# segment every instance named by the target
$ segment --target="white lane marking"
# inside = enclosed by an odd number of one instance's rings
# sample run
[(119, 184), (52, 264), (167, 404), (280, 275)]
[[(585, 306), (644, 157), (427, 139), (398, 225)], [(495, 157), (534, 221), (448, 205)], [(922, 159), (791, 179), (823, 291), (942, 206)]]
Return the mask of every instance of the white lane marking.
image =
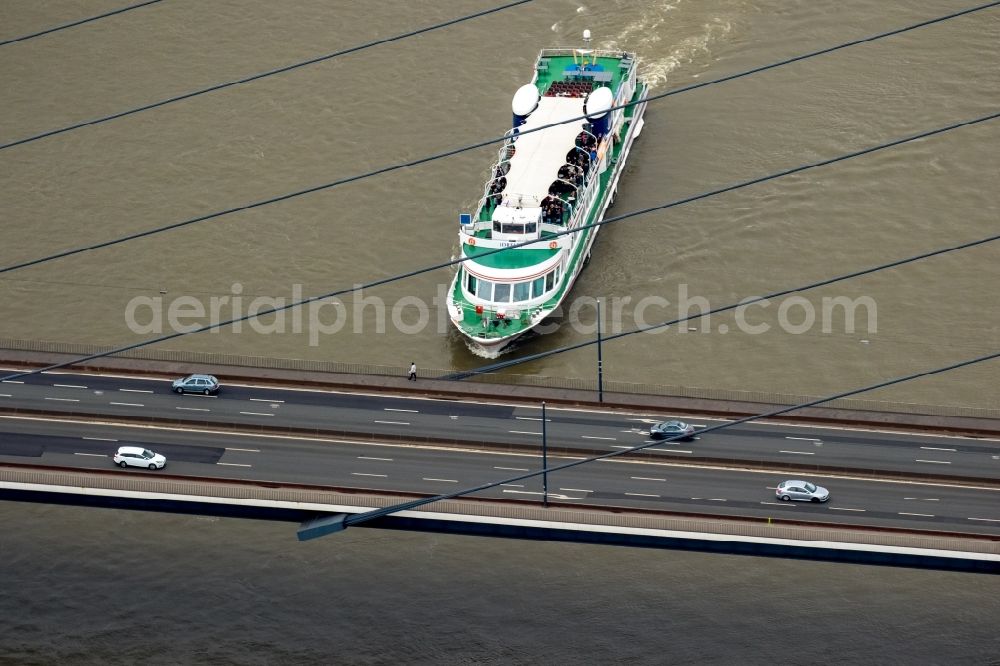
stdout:
[(979, 518), (969, 517), (968, 520), (978, 521), (995, 522), (1000, 522), (1000, 519), (995, 519)]
[(181, 410), (194, 411), (200, 411), (207, 412), (211, 410), (207, 408), (180, 407), (176, 407), (175, 409)]
[(827, 507), (831, 510), (840, 510), (847, 511), (862, 512), (866, 512), (866, 510), (862, 509), (853, 508), (839, 507), (834, 507), (830, 506), (832, 507)]
[(514, 487), (518, 488), (522, 488), (525, 486), (522, 484), (508, 484), (504, 483), (506, 484), (500, 484), (501, 486)]
[[(584, 499), (586, 498), (579, 498), (571, 497), (551, 492), (549, 492), (548, 497), (552, 499), (563, 500)], [(525, 491), (505, 490), (502, 492), (507, 493), (529, 495), (536, 495), (541, 496), (544, 492), (530, 491)]]
[(284, 403), (284, 401), (282, 400), (269, 399), (255, 398), (252, 397), (248, 400), (252, 401), (272, 403)]
[(118, 442), (118, 439), (111, 438), (95, 437), (83, 436), (82, 439), (86, 440), (101, 441)]
[(14, 397), (10, 394), (0, 394), (0, 397)]
[(631, 479), (636, 480), (642, 480), (657, 481), (664, 482), (667, 480), (664, 478), (642, 477), (633, 476)]
[(913, 500), (934, 501), (941, 501), (937, 498), (926, 498), (908, 497), (904, 497), (904, 500)]
[[(778, 420), (763, 419), (758, 421), (748, 422), (742, 425), (761, 427), (771, 427), (794, 428), (814, 430), (827, 430), (838, 433), (842, 432), (855, 433), (872, 433), (880, 435), (896, 435), (924, 439), (959, 439), (969, 441), (981, 442), (985, 441), (1000, 442), (997, 438), (984, 438), (959, 435), (929, 433), (900, 430), (888, 428), (884, 429), (872, 427), (867, 428), (857, 427), (841, 427), (826, 425), (816, 425)], [(730, 420), (724, 419), (715, 419), (708, 417), (698, 417), (704, 420), (711, 420), (725, 422)]]
[(75, 452), (74, 455), (84, 456), (101, 457), (108, 457), (107, 454), (84, 453), (76, 452)]
[(919, 448), (926, 450), (932, 450), (941, 451), (954, 452), (958, 450), (952, 448), (930, 447), (926, 446), (922, 446)]
[[(542, 421), (541, 417), (533, 417), (515, 416), (515, 419), (520, 420)], [(546, 418), (546, 422), (551, 422), (552, 420), (553, 419)]]
[(430, 478), (424, 477), (423, 480), (428, 481), (441, 482), (458, 483), (458, 480), (450, 479)]
[(784, 437), (790, 440), (808, 441), (817, 442), (821, 442), (822, 440), (817, 438), (797, 437), (789, 436)]
[(65, 398), (45, 397), (44, 400), (57, 401), (78, 402), (81, 400), (77, 399)]
[[(795, 506), (790, 502), (775, 502), (761, 501), (760, 503), (765, 505), (784, 506)], [(694, 499), (696, 498), (691, 498)]]
[(559, 488), (559, 490), (564, 491), (571, 492), (575, 492), (592, 493), (596, 491), (586, 489), (566, 488)]
[(119, 388), (121, 389), (117, 389), (122, 392), (143, 393), (151, 394), (155, 392), (151, 390), (133, 389), (125, 389)]
[(275, 415), (272, 413), (263, 413), (253, 412), (241, 411), (238, 413), (245, 415), (250, 415), (261, 416), (272, 417)]
[(253, 452), (260, 452), (260, 450), (258, 449), (236, 448), (234, 447), (225, 447), (225, 450), (230, 451)]
[(389, 421), (381, 420), (374, 420), (375, 423), (385, 424), (398, 425), (410, 425), (410, 422)]
[(363, 473), (352, 473), (352, 475), (361, 476), (376, 477), (385, 478), (388, 476), (385, 474)]
[(524, 472), (531, 471), (527, 468), (516, 468), (510, 467), (494, 466), (494, 469), (500, 470), (511, 471), (526, 471)]
[(392, 408), (384, 408), (384, 411), (401, 412), (415, 413), (419, 413), (419, 410), (412, 409)]
[(3, 380), (3, 383), (23, 384), (24, 384), (24, 381), (18, 380)]
[(511, 430), (507, 432), (509, 432), (514, 434), (518, 434), (537, 435), (539, 436), (543, 433), (539, 432), (523, 431), (517, 431)]
[(936, 517), (932, 514), (915, 513), (903, 512), (898, 512), (898, 515), (903, 515), (923, 517)]
[(53, 384), (53, 387), (67, 388), (71, 388), (86, 389), (89, 387), (81, 385), (58, 384)]
[(916, 462), (926, 463), (941, 464), (951, 464), (951, 462), (949, 461), (926, 460), (921, 459), (917, 459)]
[(113, 402), (109, 402), (110, 405), (125, 406), (140, 407), (144, 407), (144, 404), (138, 403)]
[(587, 436), (580, 436), (585, 439), (599, 440), (603, 440), (616, 441), (616, 438), (612, 437)]
[(656, 498), (660, 498), (660, 495), (651, 494), (637, 493), (631, 493), (627, 492), (623, 494), (627, 496), (644, 497)]
[(253, 465), (247, 464), (227, 463), (225, 462), (217, 462), (216, 465), (227, 466), (250, 467)]
[[(550, 491), (548, 494), (548, 498), (556, 500), (563, 500), (586, 499), (584, 498), (580, 498), (572, 497), (556, 493)], [(539, 496), (543, 495), (543, 492), (535, 491), (525, 491), (507, 490), (503, 490), (504, 493), (520, 494), (527, 495), (535, 495)]]
[(680, 453), (691, 454), (692, 452), (691, 450), (671, 449), (649, 448), (648, 447), (647, 451), (653, 451), (673, 453)]
[(728, 499), (720, 498), (706, 498), (708, 502), (709, 501), (713, 501), (726, 502), (727, 500)]
[(789, 454), (809, 455), (813, 455), (816, 453), (812, 452), (791, 451), (787, 450), (779, 450), (779, 452)]
[(391, 458), (374, 457), (366, 456), (358, 456), (358, 459), (370, 460), (381, 461), (393, 461), (393, 459)]
[(633, 446), (617, 445), (612, 445), (611, 448), (626, 449), (630, 449), (634, 448)]

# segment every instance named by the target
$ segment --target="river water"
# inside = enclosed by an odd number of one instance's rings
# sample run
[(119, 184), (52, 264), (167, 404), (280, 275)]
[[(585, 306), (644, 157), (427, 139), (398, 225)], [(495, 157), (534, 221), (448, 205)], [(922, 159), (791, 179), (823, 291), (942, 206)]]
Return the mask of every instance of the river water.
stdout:
[[(508, 127), (510, 95), (527, 79), (539, 47), (577, 44), (584, 27), (593, 30), (596, 46), (636, 50), (656, 94), (964, 9), (966, 1), (820, 3), (782, 0), (612, 0), (599, 4), (546, 0), (160, 108), (0, 152), (0, 208), (4, 216), (1, 265), (254, 202), (500, 135)], [(693, 298), (715, 307), (996, 233), (1000, 216), (1000, 121), (992, 121), (616, 224), (604, 230), (559, 329), (525, 344), (507, 357), (594, 338), (594, 298), (603, 298), (606, 333), (697, 311)], [(252, 300), (327, 293), (448, 260), (457, 255), (457, 215), (475, 207), (494, 149), (485, 148), (6, 275), (0, 279), (0, 337), (124, 344), (170, 329), (167, 309), (184, 298), (206, 311), (179, 323), (204, 323), (246, 313)], [(619, 215), (986, 114), (1000, 109), (1000, 9), (990, 9), (861, 46), (652, 102), (611, 214)], [(1000, 251), (994, 243), (806, 293), (805, 301), (750, 307), (743, 326), (730, 315), (605, 344), (606, 380), (821, 395), (995, 351), (1000, 347)], [(172, 0), (80, 27), (2, 47), (0, 137), (3, 143), (494, 6), (484, 1), (356, 3), (304, 0), (291, 9), (273, 3)], [(257, 326), (163, 343), (170, 348), (406, 366), (413, 360), (430, 371), (473, 367), (485, 361), (471, 354), (432, 301), (452, 274), (446, 268), (344, 298), (344, 311), (329, 307)], [(873, 399), (1000, 407), (996, 362), (874, 393)], [(118, 6), (116, 0), (58, 0), (45, 3), (9, 2), (0, 7), (0, 38), (10, 38)], [(592, 379), (596, 356), (592, 347), (519, 367), (519, 373)], [(823, 312), (823, 298), (868, 299), (850, 330), (842, 307)], [(130, 303), (140, 335), (126, 324)]]
[(435, 535), (358, 528), (307, 543), (296, 543), (293, 524), (0, 503), (0, 583), (0, 663), (21, 664), (543, 664), (769, 664), (793, 659), (809, 664), (997, 664), (1000, 658), (996, 621), (1000, 614), (1000, 577), (994, 576), (669, 551)]
[[(308, 544), (297, 544), (290, 525), (0, 504), (0, 661), (12, 663), (769, 663), (792, 656), (811, 663), (997, 663), (998, 585), (982, 576), (722, 556), (357, 530)], [(118, 120), (0, 151), (1, 265), (276, 196), (499, 135), (510, 121), (509, 101), (542, 46), (572, 45), (587, 27), (600, 47), (636, 50), (655, 94), (959, 10), (966, 2), (608, 0), (599, 4), (547, 0)], [(685, 293), (717, 306), (995, 233), (1000, 219), (998, 125), (993, 121), (613, 225), (603, 231), (573, 297), (604, 299), (607, 331), (672, 317)], [(458, 253), (456, 215), (475, 206), (493, 151), (479, 150), (2, 276), (0, 337), (126, 345), (141, 338), (125, 322), (130, 302), (167, 305), (184, 296), (231, 316), (235, 300), (324, 293), (450, 259)], [(611, 214), (622, 214), (989, 113), (1000, 109), (1000, 10), (991, 10), (652, 103)], [(353, 3), (169, 0), (102, 21), (0, 48), (0, 143), (491, 7), (483, 1)], [(827, 297), (871, 298), (878, 323), (861, 318), (849, 333), (842, 317), (795, 333), (781, 329), (779, 301), (747, 315), (770, 331), (753, 335), (721, 315), (702, 330), (633, 336), (604, 346), (605, 377), (624, 381), (799, 393), (830, 393), (1000, 349), (1000, 250), (985, 246), (826, 288), (785, 311), (792, 329)], [(340, 333), (271, 321), (273, 332), (201, 334), (167, 344), (169, 348), (455, 369), (483, 363), (428, 308), (429, 326), (406, 333), (451, 274), (442, 270), (371, 290), (359, 317), (349, 296)], [(874, 398), (996, 408), (1000, 399), (995, 362), (883, 391)], [(120, 6), (120, 0), (17, 0), (0, 4), (0, 41)], [(511, 353), (532, 352), (593, 337), (593, 309), (583, 307), (579, 318)], [(560, 377), (592, 377), (594, 353), (561, 354), (517, 371)], [(378, 301), (387, 308), (384, 333), (378, 328)], [(337, 311), (313, 312), (329, 325)]]

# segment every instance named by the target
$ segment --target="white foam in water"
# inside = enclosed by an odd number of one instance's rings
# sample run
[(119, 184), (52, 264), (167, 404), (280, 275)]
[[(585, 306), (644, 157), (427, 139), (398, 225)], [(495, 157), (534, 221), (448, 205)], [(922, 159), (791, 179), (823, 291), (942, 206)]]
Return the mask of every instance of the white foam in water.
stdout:
[(487, 350), (477, 346), (470, 342), (466, 341), (466, 345), (469, 351), (476, 356), (487, 359), (492, 360), (497, 358), (501, 355), (500, 352), (494, 351), (487, 351)]
[(701, 53), (711, 54), (710, 45), (730, 33), (732, 29), (732, 24), (717, 17), (708, 23), (703, 24), (703, 32), (680, 39), (667, 55), (653, 60), (641, 59), (641, 53), (657, 51), (650, 46), (659, 42), (670, 33), (664, 26), (670, 19), (669, 14), (680, 6), (680, 0), (668, 0), (660, 3), (651, 4), (638, 20), (626, 26), (616, 38), (602, 44), (601, 48), (614, 49), (619, 48), (618, 44), (627, 43), (630, 50), (636, 50), (640, 55), (641, 65), (640, 69), (643, 79), (654, 88), (666, 82), (670, 73), (683, 64), (690, 62)]

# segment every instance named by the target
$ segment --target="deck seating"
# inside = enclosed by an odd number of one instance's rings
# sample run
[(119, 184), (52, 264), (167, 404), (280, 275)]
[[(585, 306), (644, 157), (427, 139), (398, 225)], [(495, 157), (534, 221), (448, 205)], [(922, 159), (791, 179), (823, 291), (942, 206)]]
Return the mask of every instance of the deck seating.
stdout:
[(584, 97), (594, 89), (594, 82), (589, 80), (563, 80), (561, 81), (554, 81), (545, 92), (545, 96), (556, 97), (554, 96), (573, 97)]

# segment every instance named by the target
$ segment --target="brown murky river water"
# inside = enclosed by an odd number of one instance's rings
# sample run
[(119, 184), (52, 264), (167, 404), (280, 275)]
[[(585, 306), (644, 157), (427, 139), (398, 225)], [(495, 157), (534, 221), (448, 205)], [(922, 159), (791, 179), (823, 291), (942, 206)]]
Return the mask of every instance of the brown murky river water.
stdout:
[[(794, 653), (810, 663), (996, 663), (997, 590), (993, 578), (771, 560), (358, 531), (353, 537), (296, 546), (289, 526), (8, 504), (0, 507), (1, 661), (13, 663), (561, 663), (769, 663)], [(657, 93), (971, 7), (960, 0), (822, 3), (787, 0), (608, 0), (602, 4), (541, 0), (473, 21), (95, 126), (0, 151), (0, 266), (237, 206), (501, 135), (510, 121), (509, 101), (543, 46), (570, 45), (589, 27), (599, 46), (636, 50)], [(992, 121), (617, 224), (605, 229), (573, 295), (581, 304), (580, 322), (524, 344), (514, 355), (592, 338), (590, 298), (603, 298), (608, 331), (672, 317), (683, 293), (717, 306), (996, 233), (1000, 225), (1000, 121)], [(168, 304), (184, 297), (231, 316), (234, 300), (324, 293), (450, 259), (457, 254), (457, 214), (474, 207), (491, 159), (486, 148), (0, 277), (0, 337), (126, 345), (141, 338), (125, 323), (130, 301)], [(1000, 110), (1000, 10), (993, 9), (652, 103), (611, 214), (629, 212)], [(767, 333), (748, 333), (733, 317), (714, 316), (705, 330), (633, 336), (604, 346), (606, 378), (625, 381), (821, 395), (998, 350), (1000, 248), (990, 245), (884, 272), (748, 312), (749, 324), (770, 324)], [(0, 144), (494, 6), (484, 1), (296, 2), (169, 0), (116, 17), (0, 48)], [(167, 344), (168, 348), (446, 368), (483, 364), (439, 319), (431, 300), (451, 275), (443, 270), (371, 290), (359, 317), (348, 297), (342, 331), (332, 335), (271, 321), (273, 332), (201, 334)], [(888, 390), (872, 397), (915, 402), (998, 407), (996, 362)], [(0, 41), (113, 8), (122, 0), (16, 0), (0, 3)], [(561, 377), (592, 377), (595, 354), (582, 351), (553, 357), (518, 371)], [(823, 331), (822, 297), (871, 298), (877, 316), (859, 318), (852, 333), (836, 310)], [(378, 331), (377, 302), (385, 303), (386, 330)], [(138, 627), (154, 633), (150, 640), (129, 635)], [(423, 302), (430, 322), (417, 329)]]
[[(508, 127), (510, 95), (525, 80), (540, 47), (575, 43), (588, 26), (598, 45), (636, 50), (655, 93), (718, 77), (970, 7), (959, 0), (881, 3), (856, 0), (828, 6), (807, 2), (613, 0), (595, 5), (551, 0), (535, 2), (441, 30), (0, 152), (1, 265), (277, 196), (499, 135)], [(613, 225), (601, 233), (593, 260), (571, 294), (578, 308), (555, 333), (539, 337), (511, 353), (533, 352), (594, 337), (592, 298), (604, 298), (605, 331), (623, 330), (675, 316), (685, 294), (715, 307), (994, 233), (1000, 228), (1000, 121), (992, 121)], [(182, 298), (202, 304), (207, 315), (180, 321), (208, 323), (214, 298), (221, 319), (246, 312), (254, 299), (320, 294), (447, 260), (457, 255), (457, 214), (475, 206), (493, 151), (482, 149), (0, 277), (0, 337), (124, 344), (141, 339), (125, 322), (132, 301), (137, 324), (153, 323), (154, 307), (169, 332), (168, 307)], [(989, 9), (904, 34), (653, 102), (611, 214), (621, 214), (1000, 110), (1000, 9)], [(994, 243), (807, 293), (805, 301), (750, 307), (742, 327), (731, 315), (654, 335), (633, 336), (605, 345), (605, 377), (622, 381), (811, 394), (834, 392), (1000, 349), (1000, 247)], [(293, 10), (275, 3), (170, 1), (0, 49), (0, 140), (6, 142), (484, 9), (490, 2), (299, 2)], [(452, 273), (441, 270), (345, 298), (345, 309), (303, 312), (300, 333), (290, 317), (236, 333), (205, 333), (164, 344), (169, 348), (350, 361), (450, 370), (483, 364), (451, 330), (433, 299)], [(1000, 407), (996, 362), (872, 394), (877, 399)], [(0, 12), (2, 39), (119, 6), (111, 0), (5, 3)], [(556, 356), (517, 371), (560, 377), (593, 377), (594, 348)], [(842, 307), (823, 313), (823, 298), (870, 299), (849, 331)]]

